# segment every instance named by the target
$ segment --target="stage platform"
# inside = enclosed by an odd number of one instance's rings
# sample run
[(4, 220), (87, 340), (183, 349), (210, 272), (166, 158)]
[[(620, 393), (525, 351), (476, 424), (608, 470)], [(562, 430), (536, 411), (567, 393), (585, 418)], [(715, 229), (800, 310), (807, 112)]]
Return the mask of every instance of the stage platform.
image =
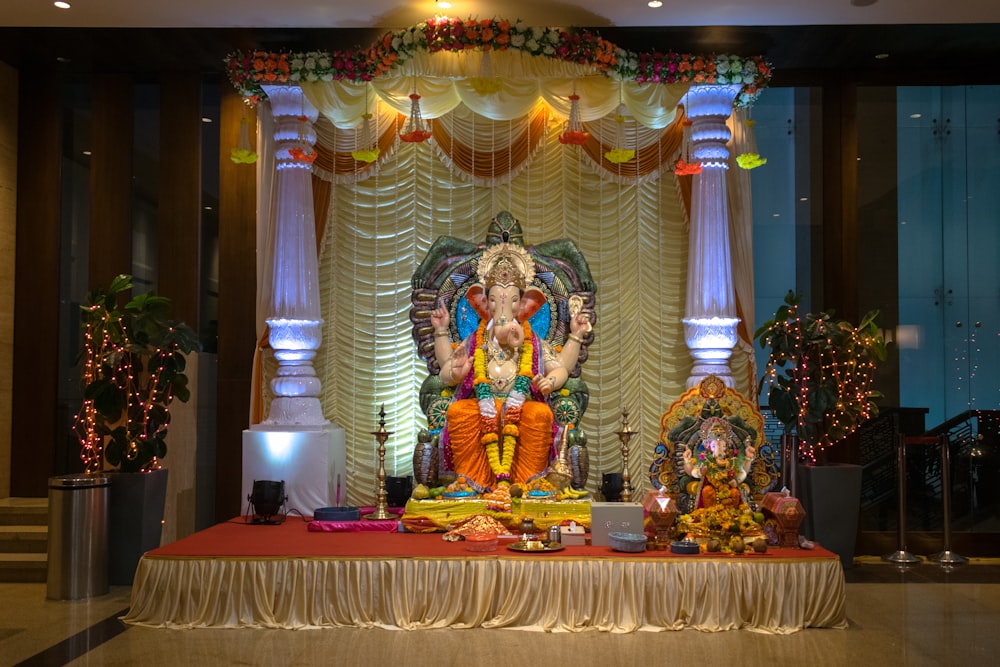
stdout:
[(595, 630), (621, 632), (695, 629), (704, 631), (745, 630), (784, 634), (815, 627), (846, 628), (845, 581), (839, 558), (827, 550), (770, 549), (766, 554), (681, 556), (662, 551), (627, 554), (596, 546), (570, 546), (552, 553), (522, 554), (501, 546), (493, 553), (468, 552), (465, 542), (445, 542), (441, 535), (386, 532), (311, 532), (306, 521), (290, 518), (282, 525), (252, 525), (240, 518), (218, 525), (145, 554), (136, 571), (127, 623), (169, 628), (248, 627), (297, 629), (342, 626), (406, 629), (483, 627), (551, 631)]

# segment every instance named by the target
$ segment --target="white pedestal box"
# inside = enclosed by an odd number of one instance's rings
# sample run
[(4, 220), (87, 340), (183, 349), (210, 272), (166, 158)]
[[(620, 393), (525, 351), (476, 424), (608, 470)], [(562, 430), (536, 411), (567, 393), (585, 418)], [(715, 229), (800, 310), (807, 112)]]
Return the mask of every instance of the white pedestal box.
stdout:
[(290, 431), (258, 426), (243, 432), (243, 465), (241, 506), (245, 515), (254, 480), (284, 481), (288, 510), (297, 510), (305, 516), (312, 516), (315, 509), (337, 505), (338, 483), (341, 504), (346, 502), (348, 482), (346, 471), (346, 436), (344, 428), (331, 424), (317, 430)]

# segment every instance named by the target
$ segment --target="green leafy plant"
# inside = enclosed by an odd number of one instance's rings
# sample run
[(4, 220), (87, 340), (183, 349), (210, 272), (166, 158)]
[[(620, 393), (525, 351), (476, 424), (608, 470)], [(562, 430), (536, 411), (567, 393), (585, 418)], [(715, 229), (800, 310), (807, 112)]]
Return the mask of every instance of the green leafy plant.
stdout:
[(159, 468), (159, 462), (166, 454), (166, 437), (170, 420), (170, 405), (174, 399), (184, 402), (190, 399), (185, 355), (201, 349), (197, 335), (188, 325), (169, 319), (170, 299), (151, 292), (136, 295), (120, 309), (118, 296), (133, 288), (132, 276), (121, 274), (108, 287), (93, 290), (82, 307), (81, 326), (84, 341), (81, 357), (84, 399), (73, 429), (81, 444), (81, 456), (88, 472), (97, 472), (108, 467), (127, 472), (146, 471)]
[(769, 386), (768, 407), (784, 425), (786, 432), (795, 432), (799, 438), (801, 452), (809, 457), (846, 437), (865, 421), (879, 414), (874, 400), (882, 395), (873, 389), (877, 361), (884, 361), (886, 354), (885, 342), (875, 321), (879, 311), (870, 311), (857, 326), (845, 320), (835, 318), (833, 311), (799, 315), (800, 297), (790, 290), (774, 317), (759, 328), (754, 335), (762, 349), (769, 349), (769, 358), (760, 386), (762, 395), (765, 385)]

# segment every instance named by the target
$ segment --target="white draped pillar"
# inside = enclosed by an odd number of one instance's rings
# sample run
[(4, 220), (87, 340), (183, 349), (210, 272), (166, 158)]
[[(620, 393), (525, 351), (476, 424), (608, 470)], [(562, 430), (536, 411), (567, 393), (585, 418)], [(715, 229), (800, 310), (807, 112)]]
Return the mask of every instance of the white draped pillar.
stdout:
[(299, 86), (264, 86), (271, 108), (273, 119), (276, 170), (273, 201), (273, 235), (274, 241), (270, 303), (268, 311), (269, 341), (278, 362), (277, 374), (271, 382), (273, 397), (268, 415), (261, 426), (268, 428), (287, 426), (302, 428), (321, 428), (328, 424), (323, 415), (319, 399), (321, 383), (314, 370), (313, 361), (321, 342), (322, 320), (320, 307), (315, 228), (310, 161), (306, 158), (313, 152), (316, 136), (313, 124), (318, 116), (317, 111), (304, 96)]
[(727, 145), (731, 135), (726, 122), (732, 111), (733, 102), (740, 89), (739, 85), (693, 86), (684, 97), (686, 115), (691, 122), (691, 156), (702, 165), (702, 172), (693, 176), (691, 204), (686, 307), (684, 320), (686, 343), (695, 362), (687, 382), (689, 388), (696, 386), (709, 374), (719, 375), (729, 387), (736, 386), (729, 365), (732, 350), (738, 342), (736, 306), (732, 277), (726, 182), (729, 153)]

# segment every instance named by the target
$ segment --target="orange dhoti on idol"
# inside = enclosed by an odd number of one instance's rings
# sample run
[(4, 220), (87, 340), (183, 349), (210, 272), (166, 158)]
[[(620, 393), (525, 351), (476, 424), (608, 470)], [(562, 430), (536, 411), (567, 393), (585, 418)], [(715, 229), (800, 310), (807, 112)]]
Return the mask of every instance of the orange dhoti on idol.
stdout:
[[(492, 487), (496, 481), (496, 474), (490, 460), (489, 445), (483, 445), (484, 437), (491, 431), (497, 439), (485, 438), (489, 443), (496, 442), (497, 454), (502, 461), (510, 457), (510, 475), (512, 483), (522, 483), (548, 467), (553, 441), (553, 413), (547, 403), (528, 400), (520, 407), (520, 418), (517, 424), (502, 424), (499, 415), (503, 414), (503, 403), (498, 399), (494, 399), (497, 411), (497, 428), (487, 432), (487, 421), (482, 419), (478, 402), (471, 398), (456, 401), (449, 406), (447, 416), (450, 443), (454, 470), (483, 486)], [(511, 434), (512, 426), (518, 431), (516, 437), (503, 437)], [(512, 446), (513, 452), (505, 451)]]

